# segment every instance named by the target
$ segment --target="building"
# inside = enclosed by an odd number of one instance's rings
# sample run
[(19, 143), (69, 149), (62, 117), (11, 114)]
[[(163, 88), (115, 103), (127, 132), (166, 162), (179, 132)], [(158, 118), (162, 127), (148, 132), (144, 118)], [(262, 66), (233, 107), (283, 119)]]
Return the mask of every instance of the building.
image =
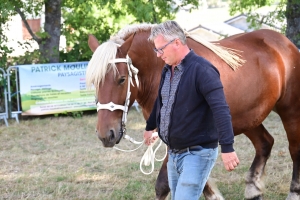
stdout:
[[(15, 57), (22, 55), (27, 51), (32, 51), (39, 48), (38, 43), (32, 39), (32, 38), (19, 15), (16, 15), (10, 18), (12, 19), (4, 25), (7, 27), (5, 33), (8, 38), (8, 42), (6, 44), (8, 47), (13, 49), (13, 51), (10, 55), (10, 56)], [(34, 33), (41, 31), (44, 23), (44, 18), (43, 16), (39, 16), (39, 17), (27, 19), (27, 22), (31, 28)], [(60, 49), (64, 48), (66, 45), (66, 41), (64, 36), (61, 36), (60, 41)]]

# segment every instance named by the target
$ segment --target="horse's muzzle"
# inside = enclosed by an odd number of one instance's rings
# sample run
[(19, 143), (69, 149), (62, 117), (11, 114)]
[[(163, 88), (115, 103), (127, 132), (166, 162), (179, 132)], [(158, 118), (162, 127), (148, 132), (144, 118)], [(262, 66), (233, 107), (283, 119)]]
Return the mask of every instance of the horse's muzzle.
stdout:
[(102, 137), (100, 133), (96, 130), (96, 133), (98, 137), (103, 144), (104, 147), (113, 147), (114, 145), (119, 143), (122, 137), (122, 134), (118, 134), (113, 130), (109, 130), (105, 135), (105, 137)]

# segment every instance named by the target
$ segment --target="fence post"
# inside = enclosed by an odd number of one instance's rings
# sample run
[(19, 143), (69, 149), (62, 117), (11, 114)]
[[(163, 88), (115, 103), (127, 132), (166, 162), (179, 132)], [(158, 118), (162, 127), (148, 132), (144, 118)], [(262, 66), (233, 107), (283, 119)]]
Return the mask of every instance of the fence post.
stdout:
[(8, 126), (8, 122), (7, 120), (8, 116), (8, 112), (7, 97), (7, 92), (6, 87), (7, 89), (7, 83), (6, 76), (7, 76), (5, 72), (1, 67), (0, 69), (0, 73), (1, 71), (3, 75), (4, 76), (0, 77), (0, 82), (1, 80), (3, 84), (3, 88), (4, 102), (4, 112), (2, 113), (0, 113), (0, 119), (3, 119), (6, 125), (7, 126)]
[[(8, 94), (8, 117), (11, 118), (15, 118), (17, 122), (18, 123), (19, 123), (18, 116), (22, 111), (20, 109), (19, 93), (19, 89), (18, 72), (18, 66), (10, 66), (7, 70), (7, 76)], [(17, 111), (12, 111), (12, 106), (11, 97), (13, 96), (11, 92), (10, 81), (10, 75), (11, 77), (10, 71), (13, 71), (11, 70), (15, 70), (15, 74), (16, 88), (16, 93), (15, 93), (17, 96)]]

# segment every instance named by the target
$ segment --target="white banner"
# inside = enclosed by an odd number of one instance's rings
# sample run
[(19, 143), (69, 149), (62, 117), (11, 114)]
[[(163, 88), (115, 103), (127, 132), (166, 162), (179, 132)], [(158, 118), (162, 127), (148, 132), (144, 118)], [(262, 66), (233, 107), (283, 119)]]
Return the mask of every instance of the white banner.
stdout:
[(41, 115), (59, 113), (88, 110), (96, 109), (95, 103), (94, 90), (86, 90), (86, 86), (85, 75), (88, 62), (70, 62), (68, 63), (55, 63), (45, 64), (23, 65), (15, 66), (19, 68), (21, 102), (22, 108), (22, 115)]

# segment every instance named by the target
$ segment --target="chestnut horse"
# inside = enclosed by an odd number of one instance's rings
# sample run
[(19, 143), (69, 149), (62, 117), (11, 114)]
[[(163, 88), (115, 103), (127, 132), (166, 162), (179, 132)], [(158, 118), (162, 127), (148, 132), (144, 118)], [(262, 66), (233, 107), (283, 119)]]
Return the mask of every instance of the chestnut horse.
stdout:
[[(241, 57), (246, 62), (236, 70), (231, 69), (228, 64), (210, 49), (190, 38), (187, 41), (188, 46), (201, 56), (205, 58), (218, 68), (224, 88), (225, 95), (231, 111), (234, 135), (244, 134), (250, 139), (256, 151), (255, 157), (246, 178), (245, 199), (262, 199), (263, 184), (262, 179), (266, 163), (270, 155), (274, 140), (262, 123), (271, 111), (276, 112), (280, 117), (284, 126), (289, 144), (289, 149), (293, 164), (292, 178), (287, 199), (292, 200), (300, 199), (300, 83), (300, 54), (296, 46), (292, 43), (282, 34), (269, 30), (259, 30), (229, 37), (217, 42), (220, 46), (238, 50)], [(95, 37), (90, 34), (89, 45), (94, 54), (87, 68), (87, 85), (96, 85), (98, 119), (97, 126), (97, 134), (105, 147), (112, 147), (122, 139), (128, 109), (136, 99), (142, 108), (145, 119), (147, 119), (152, 109), (157, 93), (162, 70), (164, 63), (153, 50), (154, 45), (147, 40), (152, 25), (143, 24), (130, 26), (122, 30), (106, 42), (100, 45)], [(163, 163), (156, 182), (156, 199), (165, 199), (169, 192), (167, 179), (166, 158)], [(222, 199), (211, 186), (208, 181), (204, 190), (205, 199)]]

